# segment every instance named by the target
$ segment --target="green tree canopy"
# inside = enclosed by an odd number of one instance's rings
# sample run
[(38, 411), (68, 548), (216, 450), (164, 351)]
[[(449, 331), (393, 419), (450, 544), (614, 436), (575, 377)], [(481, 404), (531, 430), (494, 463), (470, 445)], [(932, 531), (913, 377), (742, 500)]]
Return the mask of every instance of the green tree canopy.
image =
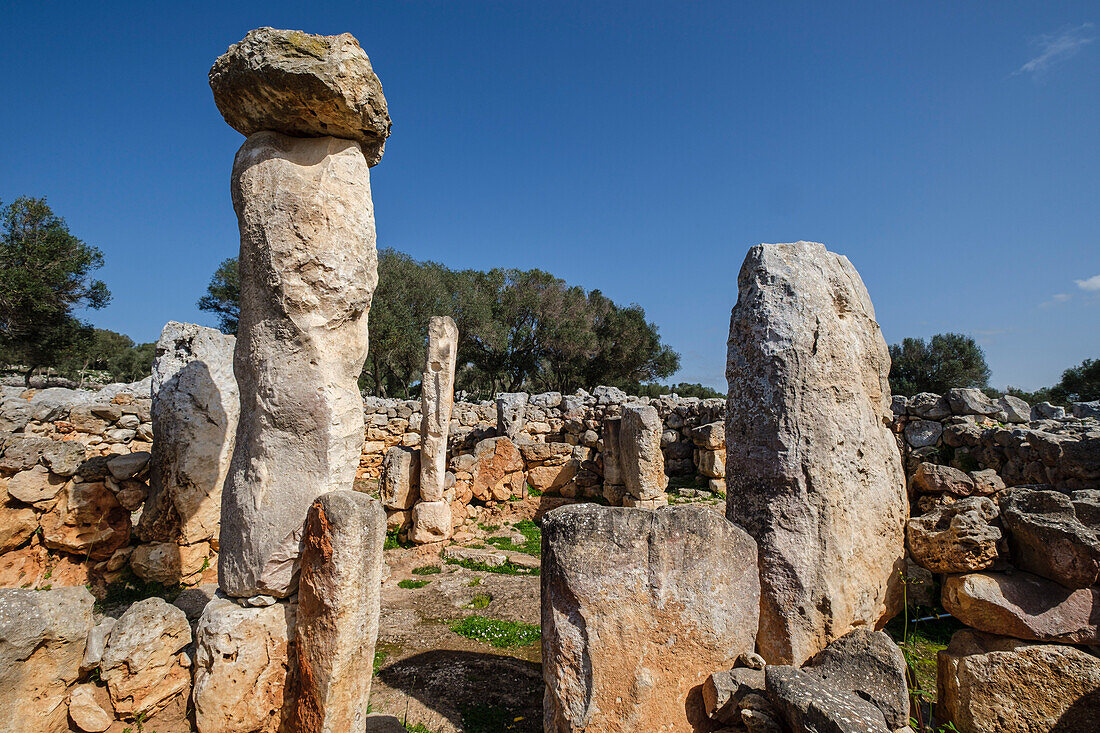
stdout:
[(1059, 383), (1050, 389), (1051, 400), (1062, 403), (1081, 401), (1091, 401), (1100, 399), (1100, 360), (1086, 359), (1080, 365), (1065, 370)]
[(103, 265), (103, 253), (71, 234), (64, 220), (54, 214), (44, 199), (21, 197), (6, 206), (0, 205), (0, 350), (7, 361), (23, 365), (26, 383), (38, 367), (55, 364), (94, 341), (93, 329), (73, 316), (73, 310), (82, 307), (100, 309), (109, 302), (110, 294), (104, 282), (91, 278), (91, 273)]
[(238, 326), (240, 293), (238, 263), (237, 258), (230, 258), (223, 261), (215, 271), (207, 288), (207, 293), (197, 302), (197, 307), (201, 310), (213, 313), (218, 317), (220, 331), (229, 334), (236, 333)]
[(890, 345), (889, 350), (892, 362), (889, 377), (891, 389), (894, 394), (909, 396), (922, 392), (930, 392), (941, 394), (952, 388), (970, 387), (983, 388), (987, 386), (990, 372), (982, 350), (971, 337), (955, 333), (933, 335), (929, 341), (917, 338), (905, 338), (901, 344)]
[[(647, 321), (640, 305), (619, 306), (596, 290), (588, 292), (540, 270), (493, 269), (489, 271), (452, 270), (438, 263), (417, 261), (390, 248), (379, 251), (379, 281), (369, 316), (370, 348), (361, 383), (365, 389), (377, 395), (412, 396), (422, 373), (428, 319), (434, 314), (454, 317), (460, 333), (456, 387), (474, 396), (487, 397), (499, 391), (571, 390), (603, 384), (626, 388), (672, 375), (679, 367), (679, 355), (661, 341), (656, 326)], [(219, 267), (198, 307), (218, 315), (223, 331), (235, 331), (240, 295), (235, 260), (228, 260)]]

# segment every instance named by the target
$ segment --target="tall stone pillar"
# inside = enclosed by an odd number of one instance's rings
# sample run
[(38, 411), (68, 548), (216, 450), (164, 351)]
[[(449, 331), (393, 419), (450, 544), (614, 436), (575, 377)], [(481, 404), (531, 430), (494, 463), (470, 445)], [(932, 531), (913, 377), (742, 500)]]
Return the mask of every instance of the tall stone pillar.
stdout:
[(449, 500), (445, 495), (448, 431), (452, 408), (458, 337), (457, 326), (450, 317), (433, 316), (429, 321), (425, 371), (422, 377), (422, 410), (420, 464), (420, 503), (413, 507), (412, 524), (409, 535), (411, 542), (422, 543), (440, 541), (450, 536), (453, 519)]
[(251, 32), (217, 61), (209, 74), (215, 100), (227, 122), (249, 137), (236, 155), (230, 188), (240, 227), (240, 318), (234, 365), (242, 401), (235, 453), (223, 493), (219, 582), (225, 593), (242, 598), (259, 594), (284, 597), (294, 593), (303, 525), (308, 508), (319, 494), (352, 488), (364, 435), (363, 409), (357, 382), (367, 351), (367, 317), (377, 280), (374, 218), (368, 167), (378, 161), (390, 126), (384, 97), (365, 53), (350, 35), (324, 37), (264, 28)]
[(619, 459), (622, 478), (627, 490), (624, 500), (626, 506), (653, 508), (667, 504), (665, 489), (669, 482), (664, 470), (664, 459), (660, 443), (663, 424), (655, 407), (648, 405), (624, 404), (618, 439), (620, 455)]
[(816, 243), (762, 244), (750, 249), (738, 277), (738, 299), (732, 313), (728, 346), (726, 438), (727, 517), (747, 530), (758, 541), (762, 598), (758, 649), (769, 663), (799, 664), (856, 626), (875, 627), (882, 620), (904, 564), (904, 529), (908, 509), (899, 451), (885, 420), (890, 411), (889, 356), (865, 286), (851, 262)]

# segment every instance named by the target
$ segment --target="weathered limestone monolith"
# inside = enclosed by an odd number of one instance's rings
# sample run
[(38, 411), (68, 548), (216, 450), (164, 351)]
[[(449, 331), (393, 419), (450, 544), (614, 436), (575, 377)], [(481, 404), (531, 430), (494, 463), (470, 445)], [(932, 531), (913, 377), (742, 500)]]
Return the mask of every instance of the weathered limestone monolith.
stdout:
[(455, 322), (449, 317), (433, 316), (429, 321), (425, 371), (422, 376), (422, 408), (419, 491), (420, 502), (432, 505), (424, 508), (414, 507), (409, 537), (412, 542), (422, 543), (439, 541), (450, 536), (452, 521), (450, 504), (445, 495), (448, 432), (452, 406), (457, 351), (458, 331)]
[(882, 621), (904, 565), (904, 530), (908, 509), (899, 451), (885, 421), (890, 414), (889, 355), (864, 284), (850, 261), (817, 243), (762, 244), (750, 249), (738, 277), (739, 296), (732, 313), (728, 346), (726, 439), (727, 518), (746, 529), (759, 544), (762, 604), (758, 649), (768, 662), (797, 665), (855, 627), (874, 627)]
[(291, 727), (299, 733), (336, 733), (365, 729), (379, 620), (383, 546), (386, 534), (386, 515), (379, 501), (361, 492), (341, 491), (324, 494), (313, 502), (307, 519), (302, 553), (297, 616), (296, 683), (297, 693)]
[(754, 652), (760, 600), (755, 543), (749, 535), (709, 509), (689, 506), (664, 507), (655, 510), (576, 504), (551, 511), (544, 516), (541, 583), (543, 676), (545, 680), (544, 727), (548, 733), (667, 731), (674, 733), (708, 729), (700, 686), (713, 671), (731, 668), (740, 655)]
[(148, 496), (135, 532), (143, 541), (191, 545), (217, 537), (221, 506), (221, 494), (234, 448), (239, 410), (238, 388), (233, 372), (234, 337), (206, 327), (172, 321), (166, 324), (157, 344), (152, 376), (152, 406), (153, 440)]
[(380, 84), (359, 44), (349, 35), (327, 37), (261, 27), (253, 31), (216, 61), (209, 76), (217, 107), (231, 126), (249, 136), (236, 155), (230, 188), (240, 227), (240, 316), (234, 368), (240, 390), (241, 407), (236, 446), (223, 493), (219, 581), (225, 593), (241, 598), (261, 594), (284, 597), (294, 593), (303, 522), (314, 497), (331, 491), (351, 489), (363, 444), (364, 418), (357, 380), (367, 353), (367, 317), (377, 280), (376, 236), (368, 167), (378, 162), (391, 126)]
[(421, 401), (422, 405), (420, 477), (420, 496), (422, 501), (442, 501), (444, 497), (447, 457), (447, 444), (450, 418), (454, 399), (454, 384), (457, 352), (458, 332), (455, 322), (449, 317), (432, 316), (429, 323), (425, 371), (422, 377)]
[(529, 399), (529, 394), (524, 392), (516, 393), (502, 393), (497, 396), (497, 435), (506, 437), (513, 441), (517, 440), (526, 423), (526, 410)]
[(619, 462), (623, 481), (629, 494), (624, 499), (624, 504), (652, 508), (668, 502), (664, 492), (669, 482), (664, 470), (664, 459), (661, 447), (662, 422), (655, 407), (648, 405), (624, 404), (618, 440), (620, 453)]

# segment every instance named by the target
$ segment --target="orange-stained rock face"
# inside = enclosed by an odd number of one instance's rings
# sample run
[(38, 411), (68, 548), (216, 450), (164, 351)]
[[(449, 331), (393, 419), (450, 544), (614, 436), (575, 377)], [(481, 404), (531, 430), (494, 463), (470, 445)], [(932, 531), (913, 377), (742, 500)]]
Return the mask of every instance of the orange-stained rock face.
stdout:
[(92, 558), (102, 560), (110, 558), (114, 551), (127, 544), (130, 538), (131, 522), (130, 513), (123, 508), (113, 493), (103, 482), (68, 483), (55, 508), (42, 517), (43, 543), (49, 548), (84, 554)]
[(523, 459), (520, 452), (512, 441), (504, 436), (480, 442), (476, 450), (476, 463), (473, 468), (473, 476), (472, 491), (474, 498), (484, 501), (501, 501), (522, 493), (525, 484)]

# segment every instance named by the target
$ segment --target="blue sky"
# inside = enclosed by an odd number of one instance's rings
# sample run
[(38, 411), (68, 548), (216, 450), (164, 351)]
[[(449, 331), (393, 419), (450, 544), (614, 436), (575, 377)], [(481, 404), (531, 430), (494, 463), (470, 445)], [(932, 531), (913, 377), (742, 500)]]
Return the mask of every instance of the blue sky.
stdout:
[(953, 330), (975, 335), (986, 351), (995, 384), (1032, 388), (1056, 382), (1064, 368), (1100, 355), (1100, 11), (1095, 2), (974, 3), (394, 2), (133, 3), (7, 2), (0, 53), (6, 114), (0, 115), (0, 200), (44, 195), (77, 235), (104, 250), (112, 305), (86, 315), (94, 324), (153, 341), (167, 319), (213, 322), (194, 307), (217, 263), (237, 251), (237, 229), (227, 189), (232, 158), (243, 138), (220, 120), (206, 80), (211, 62), (253, 27), (268, 25), (325, 34), (351, 32), (359, 39), (382, 80), (394, 125), (384, 160), (371, 172), (380, 244), (458, 268), (537, 267), (623, 302), (638, 302), (684, 360), (676, 379), (724, 387), (725, 342), (738, 269), (748, 247), (759, 242), (817, 240), (852, 259), (870, 290), (887, 341)]

